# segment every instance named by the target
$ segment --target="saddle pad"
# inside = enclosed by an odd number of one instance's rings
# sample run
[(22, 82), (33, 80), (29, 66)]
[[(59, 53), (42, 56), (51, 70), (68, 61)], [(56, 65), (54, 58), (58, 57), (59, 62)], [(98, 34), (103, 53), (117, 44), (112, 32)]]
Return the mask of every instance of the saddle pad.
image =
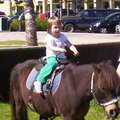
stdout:
[[(33, 84), (36, 79), (37, 75), (38, 77), (39, 72), (40, 71), (38, 71), (34, 68), (33, 68), (28, 76), (26, 83), (26, 87), (30, 90)], [(62, 71), (57, 75), (56, 75), (53, 81), (53, 86), (51, 90), (53, 94), (56, 92), (60, 84)], [(43, 84), (43, 88), (42, 89), (44, 94), (46, 95), (46, 84)], [(33, 91), (35, 92), (34, 88)]]

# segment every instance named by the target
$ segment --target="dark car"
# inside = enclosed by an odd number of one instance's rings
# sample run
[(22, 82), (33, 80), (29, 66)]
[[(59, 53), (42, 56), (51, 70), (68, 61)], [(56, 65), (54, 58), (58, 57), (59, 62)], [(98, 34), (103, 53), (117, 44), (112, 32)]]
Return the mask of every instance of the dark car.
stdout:
[(19, 19), (20, 15), (22, 18), (20, 19), (24, 19), (24, 13), (22, 12), (18, 12), (13, 15), (15, 16), (13, 16), (9, 19), (9, 23), (16, 19)]
[(0, 15), (5, 15), (5, 13), (1, 11), (0, 10)]
[(61, 18), (61, 22), (63, 26), (63, 31), (68, 32), (74, 32), (76, 30), (84, 30), (89, 29), (90, 24), (98, 20), (102, 19), (112, 13), (117, 12), (119, 11), (120, 13), (120, 10), (112, 9), (92, 9), (88, 10), (84, 10), (80, 12), (80, 13), (73, 17), (71, 17)]
[(4, 18), (8, 20), (9, 18), (10, 20), (10, 16), (6, 15), (5, 13), (0, 11), (0, 18)]
[(99, 20), (95, 22), (90, 25), (89, 30), (90, 32), (103, 33), (115, 33), (117, 28), (118, 28), (118, 26), (120, 23), (120, 12), (115, 12), (117, 13), (113, 13), (104, 18), (105, 19)]
[[(11, 16), (9, 20), (8, 18), (8, 24), (10, 25), (11, 22), (15, 20), (20, 20), (18, 21), (25, 20), (24, 12), (18, 12), (16, 13), (12, 16)], [(36, 18), (38, 13), (34, 13), (35, 18)]]
[(15, 16), (11, 16), (8, 20), (8, 29), (9, 27), (12, 22), (12, 21), (17, 20), (24, 20), (24, 13), (22, 12), (18, 12), (13, 15)]

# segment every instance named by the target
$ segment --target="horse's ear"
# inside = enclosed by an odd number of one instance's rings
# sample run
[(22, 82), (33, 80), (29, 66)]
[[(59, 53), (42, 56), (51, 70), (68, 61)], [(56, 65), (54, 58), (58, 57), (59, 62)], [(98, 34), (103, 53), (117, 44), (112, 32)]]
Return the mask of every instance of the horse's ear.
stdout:
[(101, 70), (101, 68), (99, 64), (92, 64), (92, 65), (94, 72), (95, 72), (99, 73)]

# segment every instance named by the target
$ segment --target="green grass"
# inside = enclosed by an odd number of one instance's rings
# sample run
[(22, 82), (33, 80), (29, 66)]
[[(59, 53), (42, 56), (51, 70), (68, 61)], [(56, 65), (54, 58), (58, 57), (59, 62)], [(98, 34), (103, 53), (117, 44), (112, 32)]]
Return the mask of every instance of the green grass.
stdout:
[[(91, 105), (89, 106), (91, 106), (89, 111), (85, 118), (87, 119), (85, 120), (103, 120), (104, 116), (104, 112), (102, 107), (98, 106), (94, 101), (95, 100), (91, 101)], [(10, 105), (7, 103), (1, 102), (0, 100), (0, 120), (11, 120), (11, 114)], [(0, 48), (7, 48), (12, 46), (13, 47), (21, 47), (19, 46), (23, 47), (23, 44), (25, 47), (26, 43), (26, 42), (21, 40), (21, 41), (12, 40), (10, 41), (0, 41)], [(37, 120), (39, 119), (39, 115), (36, 113), (30, 110), (28, 110), (29, 118), (29, 120)], [(62, 120), (62, 118), (60, 117), (58, 117), (53, 120)], [(115, 120), (120, 120), (120, 114), (117, 119)], [(39, 46), (40, 45), (44, 43), (38, 42)], [(0, 99), (2, 100), (3, 99), (0, 95)]]
[(0, 101), (0, 120), (10, 120), (10, 108), (8, 103), (1, 103)]
[(21, 40), (22, 41), (18, 40), (20, 41), (15, 40), (11, 40), (9, 41), (0, 41), (0, 45), (11, 45), (15, 44), (22, 45), (26, 44), (26, 42)]
[[(11, 113), (10, 104), (2, 102), (0, 102), (0, 120), (11, 120)], [(39, 114), (36, 113), (29, 109), (28, 110), (29, 120), (39, 120)], [(59, 118), (61, 117), (57, 117), (55, 120), (63, 120)]]
[[(11, 40), (9, 41), (0, 41), (0, 48), (4, 48), (17, 47), (22, 47), (26, 46), (26, 41), (18, 40)], [(38, 45), (43, 45), (45, 43), (41, 42), (38, 42)]]
[[(85, 118), (87, 119), (85, 120), (103, 120), (104, 116), (104, 113), (103, 108), (97, 105), (94, 100), (92, 101), (91, 102), (91, 106), (89, 111)], [(11, 120), (11, 114), (10, 105), (8, 103), (0, 102), (0, 120)], [(36, 113), (30, 110), (28, 110), (29, 120), (38, 120), (39, 119), (39, 115)], [(63, 120), (61, 117), (57, 117), (53, 120)], [(115, 120), (120, 120), (120, 114), (117, 119)]]

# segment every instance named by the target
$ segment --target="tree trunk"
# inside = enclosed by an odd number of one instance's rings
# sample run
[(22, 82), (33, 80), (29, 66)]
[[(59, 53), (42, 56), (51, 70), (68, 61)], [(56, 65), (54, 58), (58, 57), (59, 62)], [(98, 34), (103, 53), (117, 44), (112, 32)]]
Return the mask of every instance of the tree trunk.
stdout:
[(34, 9), (33, 0), (23, 0), (24, 4), (24, 11), (25, 19), (25, 23), (26, 27), (25, 25), (26, 33), (26, 42), (27, 46), (37, 46), (38, 45), (37, 42), (37, 35), (36, 30), (37, 32), (35, 21), (35, 14)]

